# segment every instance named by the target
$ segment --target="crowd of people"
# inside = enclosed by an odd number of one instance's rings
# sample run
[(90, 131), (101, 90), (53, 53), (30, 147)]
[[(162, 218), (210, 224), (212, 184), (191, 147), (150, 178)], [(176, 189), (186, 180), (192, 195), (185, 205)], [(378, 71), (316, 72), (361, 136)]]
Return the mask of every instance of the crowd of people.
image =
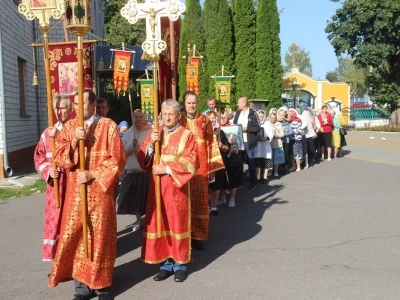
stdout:
[[(143, 230), (141, 257), (145, 263), (160, 264), (160, 272), (153, 277), (154, 281), (163, 281), (174, 274), (174, 282), (184, 282), (187, 277), (187, 264), (191, 261), (192, 250), (203, 250), (209, 233), (209, 216), (219, 216), (218, 206), (225, 205), (231, 208), (235, 207), (237, 189), (244, 188), (244, 164), (248, 166), (249, 190), (255, 190), (258, 184), (267, 184), (269, 176), (280, 176), (289, 172), (307, 169), (315, 163), (318, 156), (329, 161), (340, 156), (340, 151), (345, 143), (344, 134), (334, 110), (325, 105), (317, 112), (307, 108), (302, 112), (284, 107), (267, 112), (253, 110), (247, 98), (242, 96), (237, 101), (238, 112), (217, 110), (217, 100), (211, 96), (207, 101), (208, 109), (202, 113), (198, 111), (198, 98), (194, 92), (187, 91), (180, 102), (170, 99), (161, 104), (160, 127), (156, 129), (147, 121), (143, 112), (137, 108), (133, 113), (133, 123), (131, 127), (124, 121), (118, 126), (106, 116), (109, 109), (106, 99), (96, 99), (96, 95), (90, 90), (84, 90), (84, 127), (79, 126), (77, 119), (70, 119), (72, 107), (79, 113), (78, 96), (73, 101), (68, 97), (57, 97), (52, 104), (59, 122), (44, 131), (36, 148), (34, 156), (36, 169), (47, 184), (42, 256), (43, 260), (53, 262), (49, 278), (49, 286), (53, 287), (64, 281), (73, 279), (75, 288), (75, 300), (90, 299), (95, 292), (101, 300), (112, 299), (110, 291), (116, 254), (117, 226), (117, 214), (135, 215), (132, 231)], [(81, 194), (83, 185), (87, 194), (87, 233), (82, 224), (83, 216)], [(81, 171), (78, 146), (82, 140), (84, 145), (85, 170)], [(60, 206), (56, 206), (54, 200), (54, 179), (58, 179)], [(83, 234), (87, 234), (88, 248), (84, 244)], [(55, 147), (51, 148), (50, 138), (55, 138)]]

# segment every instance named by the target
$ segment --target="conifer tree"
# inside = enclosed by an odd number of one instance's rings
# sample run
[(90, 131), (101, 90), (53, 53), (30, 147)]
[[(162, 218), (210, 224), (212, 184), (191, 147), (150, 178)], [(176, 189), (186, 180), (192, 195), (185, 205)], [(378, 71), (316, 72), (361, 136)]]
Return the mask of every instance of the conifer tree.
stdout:
[[(203, 19), (206, 41), (205, 55), (207, 59), (207, 72), (209, 80), (209, 85), (208, 94), (214, 96), (215, 96), (215, 81), (210, 77), (217, 73), (219, 74), (223, 65), (225, 69), (231, 73), (233, 72), (233, 28), (231, 11), (226, 0), (206, 0), (204, 4), (203, 15)], [(231, 101), (235, 102), (235, 98), (231, 97)]]
[(256, 69), (255, 52), (255, 9), (253, 1), (245, 0), (233, 0), (233, 12), (234, 34), (234, 59), (236, 80), (235, 78), (236, 86), (236, 98), (244, 96), (249, 99), (255, 97), (255, 73)]
[(281, 42), (279, 36), (280, 27), (279, 24), (279, 15), (276, 0), (259, 0), (257, 8), (256, 37), (256, 60), (257, 64), (256, 81), (256, 97), (260, 99), (267, 99), (270, 101), (268, 107), (280, 107), (282, 104), (282, 73), (280, 49)]
[[(201, 8), (199, 0), (185, 0), (186, 8), (186, 14), (183, 19), (182, 22), (180, 37), (180, 54), (178, 70), (179, 82), (179, 95), (181, 96), (186, 90), (186, 69), (185, 60), (181, 57), (186, 54), (187, 44), (196, 45), (197, 52), (204, 56), (204, 31), (201, 16)], [(208, 83), (205, 79), (206, 75), (203, 67), (200, 63), (199, 71), (200, 85), (200, 99), (207, 97)], [(205, 102), (205, 99), (199, 103)]]

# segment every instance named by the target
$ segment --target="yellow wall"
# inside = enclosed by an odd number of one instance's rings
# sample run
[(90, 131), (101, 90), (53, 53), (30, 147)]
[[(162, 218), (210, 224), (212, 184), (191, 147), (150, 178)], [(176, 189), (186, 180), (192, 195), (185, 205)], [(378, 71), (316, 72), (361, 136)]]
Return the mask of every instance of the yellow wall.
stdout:
[(283, 90), (290, 90), (293, 88), (292, 83), (293, 78), (296, 78), (299, 91), (300, 90), (304, 90), (309, 92), (315, 97), (314, 104), (314, 108), (319, 108), (327, 102), (331, 101), (332, 97), (335, 97), (335, 100), (342, 102), (342, 109), (350, 106), (350, 88), (348, 84), (339, 82), (337, 83), (331, 83), (325, 80), (316, 80), (300, 72), (297, 68), (293, 68), (292, 72), (283, 77), (283, 82), (282, 86)]

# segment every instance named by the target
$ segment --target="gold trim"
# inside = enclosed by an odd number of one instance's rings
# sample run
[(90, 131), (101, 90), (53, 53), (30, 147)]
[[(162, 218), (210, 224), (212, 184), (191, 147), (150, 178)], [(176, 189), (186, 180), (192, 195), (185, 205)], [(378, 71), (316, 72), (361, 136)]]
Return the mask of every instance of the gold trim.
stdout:
[(142, 258), (140, 259), (144, 262), (148, 264), (159, 264), (165, 262), (166, 260), (171, 258), (172, 259), (177, 263), (180, 264), (186, 264), (190, 262), (191, 260), (191, 247), (189, 244), (189, 251), (188, 260), (184, 261), (180, 261), (176, 260), (175, 259), (174, 257), (170, 255), (161, 260), (153, 261), (146, 260)]
[(178, 154), (179, 156), (184, 152), (187, 140), (188, 134), (189, 136), (190, 131), (186, 130), (185, 130), (182, 135), (181, 138), (178, 148)]
[(201, 219), (206, 220), (204, 219), (209, 219), (209, 215), (208, 214), (206, 215), (197, 215), (193, 214), (192, 217), (194, 219)]
[(150, 239), (156, 239), (164, 237), (169, 236), (173, 237), (174, 239), (181, 240), (188, 238), (190, 238), (190, 232), (191, 231), (180, 234), (175, 233), (171, 231), (162, 231), (160, 236), (158, 233), (152, 233), (144, 232), (143, 235), (145, 238)]
[(196, 173), (196, 169), (194, 165), (187, 160), (181, 157), (177, 157), (172, 155), (162, 155), (161, 157), (161, 161), (166, 162), (175, 162), (182, 163), (188, 170), (191, 174), (195, 174)]

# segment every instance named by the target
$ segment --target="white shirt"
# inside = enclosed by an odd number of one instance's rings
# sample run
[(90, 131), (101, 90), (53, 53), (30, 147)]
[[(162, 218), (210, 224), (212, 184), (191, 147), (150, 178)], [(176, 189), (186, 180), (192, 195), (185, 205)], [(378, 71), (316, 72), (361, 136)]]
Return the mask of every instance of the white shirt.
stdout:
[(273, 138), (272, 126), (270, 122), (265, 120), (264, 124), (260, 125), (264, 130), (264, 137), (268, 137), (270, 139), (267, 141), (257, 141), (257, 145), (254, 149), (254, 158), (261, 158), (272, 159), (272, 151), (271, 147), (270, 142)]
[[(246, 110), (248, 111), (241, 111), (237, 122), (238, 125), (242, 125), (242, 128), (245, 127), (247, 128), (248, 123), (249, 109)], [(243, 141), (246, 142), (247, 142), (247, 132), (243, 132)]]

